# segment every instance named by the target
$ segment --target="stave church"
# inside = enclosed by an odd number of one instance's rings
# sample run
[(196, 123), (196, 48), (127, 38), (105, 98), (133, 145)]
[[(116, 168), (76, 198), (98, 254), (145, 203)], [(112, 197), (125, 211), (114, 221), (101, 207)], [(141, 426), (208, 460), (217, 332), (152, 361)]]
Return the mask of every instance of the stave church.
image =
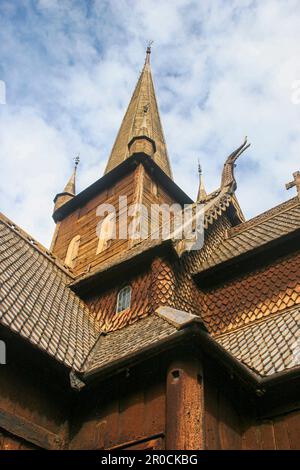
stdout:
[[(55, 196), (53, 215), (55, 230), (50, 248), (46, 248), (5, 215), (0, 214), (0, 337), (2, 350), (0, 369), (0, 449), (35, 450), (95, 449), (102, 450), (199, 450), (300, 449), (300, 336), (300, 173), (296, 171), (287, 187), (296, 192), (290, 199), (249, 220), (245, 220), (235, 192), (237, 185), (233, 169), (248, 146), (246, 140), (225, 159), (219, 185), (211, 194), (206, 192), (200, 171), (197, 201), (193, 200), (174, 182), (159, 112), (150, 64), (151, 50), (148, 46), (145, 62), (117, 135), (103, 176), (81, 192), (76, 194), (77, 160), (72, 174), (64, 189)], [(114, 217), (120, 228), (124, 223), (124, 210), (118, 202), (125, 197), (129, 205), (149, 208), (143, 215), (144, 226), (150, 223), (150, 207), (177, 205), (180, 209), (202, 207), (202, 244), (193, 250), (189, 237), (162, 236), (114, 237), (112, 216), (99, 214), (99, 207), (117, 207)], [(133, 212), (129, 221), (141, 220), (141, 215)], [(161, 213), (158, 218), (158, 229), (162, 228), (164, 222)]]

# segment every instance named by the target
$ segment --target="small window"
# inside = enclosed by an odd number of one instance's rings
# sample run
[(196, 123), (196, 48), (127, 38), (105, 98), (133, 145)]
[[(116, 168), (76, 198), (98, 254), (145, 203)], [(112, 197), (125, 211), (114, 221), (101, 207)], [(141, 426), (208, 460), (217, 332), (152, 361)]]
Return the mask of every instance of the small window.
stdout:
[(130, 286), (126, 286), (119, 291), (117, 299), (117, 305), (116, 312), (119, 313), (129, 308), (131, 303), (131, 288)]

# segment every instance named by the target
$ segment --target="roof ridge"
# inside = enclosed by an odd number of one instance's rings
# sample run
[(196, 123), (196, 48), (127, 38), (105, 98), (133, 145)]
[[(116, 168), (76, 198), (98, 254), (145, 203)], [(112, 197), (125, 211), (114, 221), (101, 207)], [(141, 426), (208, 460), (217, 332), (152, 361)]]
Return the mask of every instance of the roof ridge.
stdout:
[(71, 270), (71, 269), (59, 261), (59, 259), (55, 256), (45, 247), (27, 232), (1, 212), (0, 213), (0, 222), (6, 225), (9, 229), (13, 231), (21, 238), (33, 248), (40, 253), (71, 278), (76, 278)]
[(260, 223), (271, 219), (280, 213), (284, 213), (293, 207), (299, 205), (299, 200), (297, 196), (277, 205), (271, 208), (236, 226), (235, 226), (228, 230), (228, 234), (227, 238), (233, 238), (237, 235), (251, 227), (258, 225)]

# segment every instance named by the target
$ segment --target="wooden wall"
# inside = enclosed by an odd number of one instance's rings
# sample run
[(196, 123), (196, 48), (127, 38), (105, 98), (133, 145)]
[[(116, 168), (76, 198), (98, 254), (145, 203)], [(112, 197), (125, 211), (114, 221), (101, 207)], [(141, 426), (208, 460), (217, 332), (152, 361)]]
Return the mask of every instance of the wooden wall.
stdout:
[[(119, 201), (119, 196), (126, 196), (128, 207), (134, 204), (142, 204), (148, 209), (148, 214), (143, 221), (148, 225), (151, 212), (151, 204), (172, 204), (176, 201), (158, 184), (154, 182), (151, 176), (147, 173), (141, 163), (137, 167), (120, 180), (115, 183), (110, 187), (104, 190), (85, 203), (82, 207), (75, 210), (64, 219), (58, 223), (52, 245), (53, 254), (64, 262), (66, 257), (68, 247), (71, 240), (77, 235), (81, 236), (78, 256), (74, 269), (76, 274), (84, 273), (87, 270), (95, 270), (107, 261), (111, 261), (122, 253), (124, 253), (140, 240), (117, 239), (110, 242), (108, 248), (96, 255), (98, 240), (96, 231), (97, 225), (103, 219), (96, 215), (97, 207), (101, 204), (105, 203), (113, 205), (116, 209), (116, 216), (117, 235), (120, 220)], [(128, 217), (128, 224), (132, 223), (133, 217)], [(159, 215), (159, 224), (162, 220), (161, 212)], [(150, 234), (150, 227), (148, 227), (148, 234)]]
[(78, 402), (78, 407), (73, 417), (70, 435), (70, 449), (102, 449), (125, 448), (135, 445), (152, 446), (164, 448), (165, 432), (165, 411), (166, 407), (165, 392), (165, 380), (158, 366), (155, 370), (144, 371), (141, 375), (131, 376), (115, 379), (111, 379), (106, 383), (101, 383), (90, 391), (83, 394)]
[[(281, 391), (266, 391), (263, 398), (256, 396), (254, 390), (250, 393), (239, 385), (237, 380), (215, 370), (219, 369), (209, 360), (206, 365), (205, 384), (205, 448), (209, 450), (217, 449), (222, 450), (287, 450), (300, 449), (300, 402), (298, 396), (299, 385), (292, 390), (292, 385), (281, 385)], [(288, 386), (289, 393), (285, 392)], [(294, 402), (297, 396), (297, 403)]]
[(93, 387), (79, 397), (78, 407), (74, 414), (70, 434), (70, 449), (77, 449), (146, 449), (194, 449), (203, 448), (203, 395), (202, 370), (198, 360), (192, 356), (188, 357), (184, 349), (180, 348), (175, 352), (165, 353), (137, 367), (129, 370), (117, 378), (112, 378)]
[(55, 372), (55, 367), (49, 359), (20, 340), (6, 336), (1, 331), (1, 338), (5, 338), (7, 349), (7, 364), (0, 367), (0, 447), (15, 448), (12, 446), (50, 448), (63, 448), (66, 441), (66, 426), (70, 404), (66, 384), (61, 381), (60, 372)]
[[(46, 358), (36, 357), (32, 362), (26, 351), (22, 350), (21, 359), (0, 368), (0, 449), (33, 449), (37, 448), (52, 449), (164, 449), (233, 449), (300, 449), (300, 418), (299, 381), (268, 390), (261, 397), (249, 392), (238, 380), (207, 357), (195, 356), (188, 343), (184, 345), (125, 371), (116, 376), (94, 383), (79, 393), (67, 393), (68, 383), (61, 384), (59, 376), (51, 373)], [(44, 373), (40, 372), (42, 364)]]
[[(149, 266), (145, 265), (139, 268), (137, 273), (119, 275), (110, 280), (108, 286), (102, 285), (93, 292), (88, 294), (84, 299), (92, 315), (96, 317), (102, 329), (106, 329), (112, 331), (118, 329), (139, 319), (147, 315), (151, 312), (152, 272)], [(126, 285), (130, 285), (132, 289), (131, 296), (131, 308), (119, 313), (116, 313), (117, 296), (120, 289)]]
[[(96, 214), (97, 207), (101, 204), (108, 203), (118, 208), (118, 200), (119, 196), (127, 196), (128, 200), (128, 204), (132, 204), (134, 192), (134, 172), (131, 172), (111, 188), (106, 189), (94, 197), (83, 206), (70, 214), (60, 223), (55, 244), (53, 250), (54, 255), (64, 261), (66, 256), (67, 250), (70, 242), (74, 236), (80, 235), (81, 237), (77, 262), (74, 269), (76, 273), (82, 273), (88, 269), (95, 269), (102, 263), (110, 259), (117, 253), (128, 248), (128, 240), (113, 240), (108, 248), (96, 256), (96, 252), (98, 243), (98, 239), (96, 231), (97, 225), (101, 220)], [(119, 218), (119, 213), (117, 213), (117, 225)]]

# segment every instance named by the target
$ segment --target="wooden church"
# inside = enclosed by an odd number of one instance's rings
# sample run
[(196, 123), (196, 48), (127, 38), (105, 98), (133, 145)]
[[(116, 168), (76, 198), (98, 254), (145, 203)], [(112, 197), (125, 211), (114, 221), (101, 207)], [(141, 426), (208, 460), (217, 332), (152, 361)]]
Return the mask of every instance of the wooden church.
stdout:
[[(150, 65), (150, 51), (148, 47), (145, 63), (114, 144), (103, 177), (77, 195), (75, 189), (76, 169), (63, 191), (56, 196), (53, 216), (56, 228), (49, 251), (5, 216), (0, 216), (0, 338), (6, 354), (0, 365), (0, 449), (149, 449), (300, 449), (300, 334), (300, 173), (295, 173), (291, 186), (296, 186), (298, 195), (250, 220), (245, 220), (235, 193), (234, 167), (238, 158), (247, 147), (246, 141), (225, 160), (219, 188), (210, 194), (206, 194), (201, 175), (197, 201), (193, 201), (174, 182), (158, 109)], [(191, 241), (184, 236), (153, 237), (149, 236), (127, 237), (114, 236), (111, 215), (98, 212), (100, 207), (117, 207), (114, 219), (120, 231), (127, 222), (120, 200), (134, 207), (141, 206), (149, 209), (143, 215), (144, 226), (150, 225), (150, 207), (162, 205), (193, 208), (201, 205), (203, 216), (202, 227), (203, 243), (196, 249), (191, 249)], [(163, 217), (158, 214), (158, 229), (162, 229)], [(137, 215), (133, 212), (129, 217), (132, 223)]]

